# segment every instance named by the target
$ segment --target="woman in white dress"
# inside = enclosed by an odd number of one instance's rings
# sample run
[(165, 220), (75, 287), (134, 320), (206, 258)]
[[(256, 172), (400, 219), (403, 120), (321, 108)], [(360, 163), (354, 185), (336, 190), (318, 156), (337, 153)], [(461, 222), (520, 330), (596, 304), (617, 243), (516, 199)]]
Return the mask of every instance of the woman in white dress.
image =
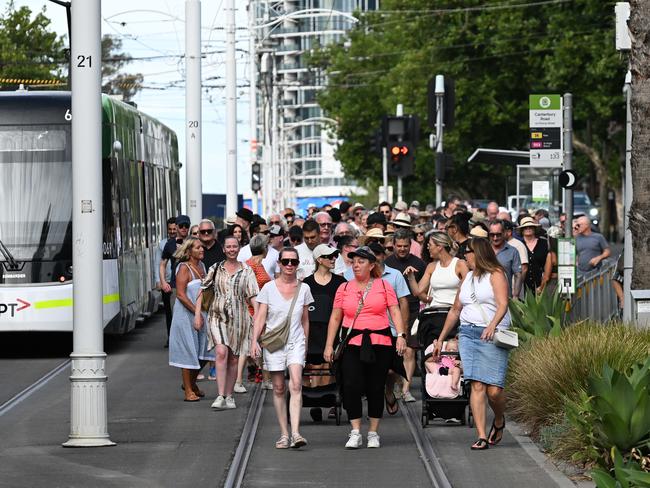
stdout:
[[(309, 330), (308, 306), (314, 301), (309, 286), (297, 280), (296, 273), (299, 263), (298, 252), (293, 248), (288, 247), (281, 250), (279, 255), (280, 273), (278, 277), (265, 285), (257, 296), (258, 310), (254, 320), (253, 336), (251, 342), (251, 355), (259, 358), (261, 351), (258, 341), (264, 330), (272, 330), (281, 326), (287, 318), (295, 295), (298, 295), (290, 318), (288, 339), (286, 345), (274, 352), (264, 351), (264, 364), (271, 375), (273, 386), (273, 400), (281, 434), (274, 447), (281, 449), (292, 447), (297, 448), (306, 445), (307, 441), (299, 432), (300, 414), (302, 403), (302, 373), (305, 363)], [(291, 426), (291, 438), (289, 434), (286, 412), (285, 385), (285, 369), (289, 369), (289, 387), (290, 397), (289, 410)]]

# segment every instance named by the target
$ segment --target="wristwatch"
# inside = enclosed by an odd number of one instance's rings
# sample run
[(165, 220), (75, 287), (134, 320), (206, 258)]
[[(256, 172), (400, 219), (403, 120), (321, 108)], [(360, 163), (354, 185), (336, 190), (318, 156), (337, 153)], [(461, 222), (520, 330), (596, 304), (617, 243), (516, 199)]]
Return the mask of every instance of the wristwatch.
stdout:
[(403, 332), (403, 333), (398, 334), (398, 337), (400, 337), (406, 340), (407, 336), (407, 334)]

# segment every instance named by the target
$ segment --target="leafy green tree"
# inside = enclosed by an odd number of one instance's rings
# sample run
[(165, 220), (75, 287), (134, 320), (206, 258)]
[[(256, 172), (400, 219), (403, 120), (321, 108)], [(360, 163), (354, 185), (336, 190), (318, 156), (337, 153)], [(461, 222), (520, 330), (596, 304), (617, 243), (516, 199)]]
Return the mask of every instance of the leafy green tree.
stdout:
[[(321, 105), (338, 123), (333, 129), (341, 142), (336, 153), (347, 174), (370, 185), (378, 184), (381, 178), (380, 159), (370, 154), (368, 142), (382, 115), (394, 113), (397, 102), (404, 104), (404, 113), (414, 113), (426, 120), (426, 89), (428, 80), (436, 74), (450, 76), (456, 80), (456, 127), (445, 134), (445, 149), (455, 157), (456, 165), (445, 183), (445, 188), (477, 196), (503, 199), (505, 176), (512, 173), (512, 168), (465, 163), (467, 158), (477, 147), (525, 149), (528, 143), (528, 95), (532, 93), (574, 93), (575, 167), (585, 176), (593, 165), (601, 185), (601, 201), (606, 200), (604, 189), (618, 186), (624, 116), (621, 86), (625, 71), (625, 63), (614, 50), (613, 1), (581, 0), (523, 7), (519, 1), (509, 1), (486, 7), (484, 1), (442, 0), (433, 5), (427, 0), (383, 0), (381, 11), (364, 15), (345, 41), (318, 51), (310, 57), (314, 67), (325, 71), (329, 83), (319, 98)], [(422, 142), (418, 148), (415, 175), (405, 184), (405, 196), (434, 201), (434, 154), (428, 147), (428, 130), (423, 122)]]
[(143, 75), (139, 73), (135, 74), (122, 73), (121, 71), (126, 65), (132, 61), (131, 56), (120, 51), (122, 47), (122, 42), (119, 38), (109, 35), (104, 35), (101, 42), (102, 54), (102, 91), (109, 94), (120, 95), (126, 100), (130, 100), (142, 89)]
[[(66, 62), (64, 38), (59, 36), (50, 30), (50, 20), (46, 15), (46, 7), (32, 17), (32, 10), (25, 6), (16, 9), (13, 2), (9, 2), (0, 21), (0, 78), (9, 79), (52, 80), (61, 78), (63, 74), (63, 69)], [(1, 83), (0, 88), (14, 90), (17, 86), (12, 83)]]

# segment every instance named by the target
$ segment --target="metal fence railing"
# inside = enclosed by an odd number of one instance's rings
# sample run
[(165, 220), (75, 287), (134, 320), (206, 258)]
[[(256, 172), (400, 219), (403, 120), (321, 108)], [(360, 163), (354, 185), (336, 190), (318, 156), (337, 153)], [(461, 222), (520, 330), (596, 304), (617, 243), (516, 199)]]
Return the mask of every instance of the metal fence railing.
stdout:
[(583, 320), (592, 320), (604, 322), (618, 317), (618, 307), (616, 295), (612, 283), (612, 279), (616, 266), (616, 261), (608, 261), (599, 269), (577, 276), (576, 292), (567, 306), (567, 322), (572, 323)]

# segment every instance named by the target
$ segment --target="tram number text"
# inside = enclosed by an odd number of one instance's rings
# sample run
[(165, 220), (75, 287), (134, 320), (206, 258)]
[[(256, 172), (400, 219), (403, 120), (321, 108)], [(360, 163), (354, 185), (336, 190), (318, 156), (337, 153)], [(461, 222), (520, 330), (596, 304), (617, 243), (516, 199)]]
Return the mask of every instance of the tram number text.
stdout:
[(189, 128), (198, 128), (199, 126), (199, 121), (195, 120), (191, 121), (189, 121), (188, 124)]
[(92, 67), (92, 56), (78, 55), (77, 58), (78, 62), (77, 67), (82, 68), (88, 68)]
[(65, 113), (64, 118), (66, 121), (70, 121), (72, 120), (72, 116), (71, 111), (70, 109), (67, 109)]

